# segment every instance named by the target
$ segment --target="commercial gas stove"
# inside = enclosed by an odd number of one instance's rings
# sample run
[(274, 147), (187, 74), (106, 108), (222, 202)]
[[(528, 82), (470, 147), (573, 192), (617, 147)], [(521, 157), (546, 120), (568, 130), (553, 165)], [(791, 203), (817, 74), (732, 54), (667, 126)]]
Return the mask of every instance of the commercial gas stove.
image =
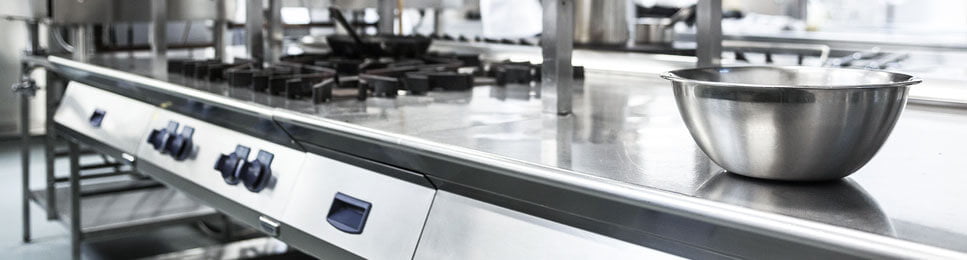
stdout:
[[(247, 90), (253, 93), (267, 93), (273, 96), (281, 96), (293, 100), (308, 100), (315, 104), (325, 103), (334, 99), (349, 98), (364, 100), (370, 97), (395, 97), (402, 91), (409, 95), (425, 95), (430, 91), (468, 91), (475, 85), (491, 83), (501, 86), (509, 84), (528, 84), (541, 81), (540, 64), (507, 61), (482, 63), (478, 54), (431, 53), (417, 58), (351, 58), (320, 54), (305, 54), (281, 57), (282, 62), (265, 67), (247, 60), (238, 60), (233, 63), (224, 63), (219, 61), (180, 59), (168, 61), (168, 72), (185, 82), (194, 85), (205, 83)], [(583, 78), (583, 67), (577, 66), (574, 74), (576, 78)]]
[[(574, 98), (575, 115), (563, 117), (541, 113), (538, 72), (533, 64), (481, 60), (477, 65), (466, 56), (438, 54), (418, 61), (396, 60), (347, 61), (334, 57), (297, 56), (265, 69), (241, 60), (231, 64), (207, 61), (174, 61), (167, 76), (152, 78), (148, 60), (105, 57), (82, 63), (51, 56), (54, 69), (72, 82), (58, 111), (57, 123), (99, 142), (120, 148), (139, 170), (301, 250), (321, 258), (431, 259), (574, 258), (760, 258), (835, 257), (962, 258), (967, 250), (967, 227), (959, 221), (967, 214), (954, 200), (967, 195), (957, 184), (963, 164), (955, 136), (967, 125), (967, 116), (939, 108), (910, 106), (876, 159), (845, 181), (808, 186), (763, 182), (729, 175), (709, 161), (695, 146), (678, 115), (670, 88), (654, 75), (622, 75), (591, 71), (581, 79)], [(443, 81), (431, 80), (434, 73), (447, 73)], [(366, 62), (380, 63), (369, 69), (357, 70)], [(354, 64), (355, 70), (339, 67), (344, 63)], [(911, 183), (911, 175), (925, 176)], [(896, 190), (917, 189), (900, 195)]]

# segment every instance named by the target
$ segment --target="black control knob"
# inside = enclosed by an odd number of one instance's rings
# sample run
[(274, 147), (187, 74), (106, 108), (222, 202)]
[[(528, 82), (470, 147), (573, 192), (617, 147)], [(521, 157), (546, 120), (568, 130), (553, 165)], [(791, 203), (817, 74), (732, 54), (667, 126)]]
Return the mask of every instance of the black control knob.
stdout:
[(239, 174), (239, 178), (248, 190), (254, 192), (258, 192), (265, 188), (269, 182), (272, 176), (270, 168), (274, 155), (271, 153), (260, 150), (255, 160), (247, 162), (245, 164), (242, 168)]
[(165, 151), (170, 155), (176, 160), (181, 161), (188, 157), (191, 153), (193, 147), (192, 136), (194, 131), (194, 127), (185, 126), (179, 134), (172, 134), (170, 138), (165, 147)]
[(214, 167), (214, 169), (220, 172), (224, 180), (227, 184), (234, 185), (239, 182), (239, 173), (246, 161), (250, 151), (250, 148), (241, 145), (237, 145), (235, 151), (229, 155), (224, 154), (220, 155)]
[(149, 135), (147, 142), (152, 145), (155, 150), (163, 152), (166, 147), (168, 142), (171, 137), (176, 131), (179, 125), (176, 121), (169, 121), (167, 127), (162, 129), (154, 129)]

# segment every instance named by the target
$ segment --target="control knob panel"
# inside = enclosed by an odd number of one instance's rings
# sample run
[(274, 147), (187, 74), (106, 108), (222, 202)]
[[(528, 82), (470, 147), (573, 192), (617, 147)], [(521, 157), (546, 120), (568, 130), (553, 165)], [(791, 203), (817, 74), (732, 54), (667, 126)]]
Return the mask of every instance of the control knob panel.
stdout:
[(246, 188), (250, 191), (257, 193), (266, 187), (272, 176), (271, 167), (271, 163), (274, 157), (272, 153), (260, 150), (255, 160), (246, 162), (239, 174), (239, 178)]
[(241, 145), (237, 145), (234, 152), (228, 155), (224, 154), (220, 155), (215, 165), (214, 169), (220, 172), (222, 177), (227, 184), (234, 185), (239, 182), (238, 176), (250, 153), (250, 148)]
[(186, 159), (191, 155), (193, 148), (193, 143), (192, 138), (195, 128), (185, 125), (180, 133), (178, 133), (179, 122), (169, 121), (167, 127), (162, 129), (153, 129), (149, 135), (147, 142), (157, 151), (172, 156), (175, 160), (180, 161)]
[(260, 149), (255, 159), (251, 161), (247, 160), (251, 149), (242, 145), (237, 145), (235, 151), (230, 154), (221, 154), (217, 160), (214, 169), (219, 172), (226, 183), (230, 185), (235, 185), (241, 182), (249, 191), (257, 193), (264, 189), (270, 182), (272, 178), (271, 165), (275, 155)]
[(176, 160), (180, 161), (185, 159), (191, 154), (193, 147), (192, 136), (194, 132), (194, 127), (184, 126), (180, 133), (176, 134), (170, 136), (169, 140), (166, 144), (165, 151), (170, 155)]
[(147, 142), (152, 145), (154, 149), (158, 151), (162, 151), (166, 147), (168, 142), (171, 135), (175, 134), (179, 125), (176, 121), (170, 121), (169, 122), (166, 128), (152, 130), (148, 138)]

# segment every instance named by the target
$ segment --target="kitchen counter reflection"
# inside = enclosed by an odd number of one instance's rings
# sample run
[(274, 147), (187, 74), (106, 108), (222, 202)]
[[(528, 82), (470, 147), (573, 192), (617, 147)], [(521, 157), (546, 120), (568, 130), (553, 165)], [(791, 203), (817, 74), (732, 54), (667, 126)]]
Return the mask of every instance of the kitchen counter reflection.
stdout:
[(728, 173), (723, 171), (715, 175), (699, 188), (695, 196), (740, 206), (819, 222), (894, 237), (896, 232), (888, 216), (872, 197), (858, 184), (849, 178), (826, 182), (794, 183), (757, 179)]

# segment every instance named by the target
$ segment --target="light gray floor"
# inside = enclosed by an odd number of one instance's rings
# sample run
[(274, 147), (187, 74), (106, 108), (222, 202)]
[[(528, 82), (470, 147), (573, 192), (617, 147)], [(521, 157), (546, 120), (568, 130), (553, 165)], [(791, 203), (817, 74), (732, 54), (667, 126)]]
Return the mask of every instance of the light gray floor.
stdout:
[[(0, 140), (0, 198), (0, 259), (70, 259), (70, 236), (66, 228), (59, 222), (47, 221), (45, 211), (35, 205), (31, 206), (32, 233), (33, 241), (26, 244), (22, 242), (21, 177), (20, 141), (9, 140)], [(82, 249), (83, 259), (129, 259), (156, 255), (164, 253), (217, 244), (216, 240), (205, 235), (192, 225), (177, 226), (121, 237), (84, 243)], [(32, 147), (31, 162), (31, 189), (41, 189), (44, 185), (45, 167), (41, 139), (34, 139)], [(56, 167), (61, 175), (66, 175), (67, 164), (66, 160), (61, 160)], [(97, 160), (96, 156), (83, 159)]]

